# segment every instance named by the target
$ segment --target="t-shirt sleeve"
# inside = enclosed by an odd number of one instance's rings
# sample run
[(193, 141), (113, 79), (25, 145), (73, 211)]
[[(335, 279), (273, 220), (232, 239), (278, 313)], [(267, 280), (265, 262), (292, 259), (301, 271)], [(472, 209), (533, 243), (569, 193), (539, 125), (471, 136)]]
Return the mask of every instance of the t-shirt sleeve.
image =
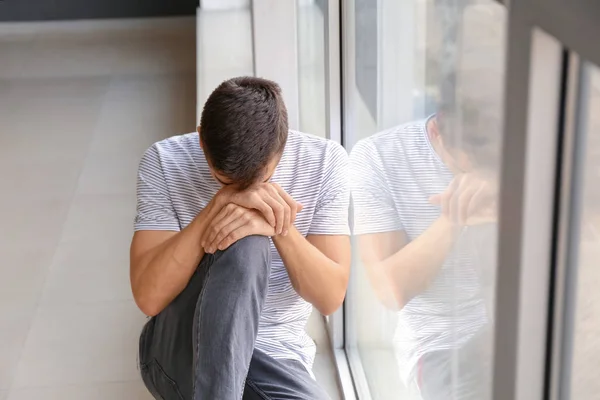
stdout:
[(384, 167), (378, 152), (374, 146), (367, 140), (363, 140), (355, 145), (350, 156), (350, 180), (353, 210), (353, 234), (358, 235), (379, 233), (403, 230), (403, 228), (386, 180)]
[(350, 235), (349, 220), (349, 212), (350, 190), (348, 178), (348, 155), (345, 149), (337, 143), (329, 142), (327, 150), (327, 156), (324, 161), (324, 169), (323, 183), (317, 200), (313, 217), (308, 234), (321, 235)]
[(137, 179), (137, 211), (134, 223), (134, 231), (147, 230), (181, 231), (180, 225), (170, 197), (162, 168), (158, 151), (155, 144), (146, 151), (140, 162)]

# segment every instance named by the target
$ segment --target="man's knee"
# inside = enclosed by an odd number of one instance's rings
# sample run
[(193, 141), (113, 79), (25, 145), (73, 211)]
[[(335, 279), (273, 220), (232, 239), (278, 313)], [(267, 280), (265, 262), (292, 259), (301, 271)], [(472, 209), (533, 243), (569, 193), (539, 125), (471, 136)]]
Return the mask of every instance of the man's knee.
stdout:
[(226, 268), (231, 272), (235, 272), (238, 276), (252, 275), (263, 272), (268, 274), (271, 262), (270, 240), (268, 237), (254, 235), (240, 239), (225, 250), (215, 253), (215, 263), (222, 263), (226, 264)]
[(239, 240), (230, 246), (226, 251), (232, 251), (239, 254), (250, 255), (265, 257), (270, 256), (270, 240), (267, 236), (252, 235), (243, 238)]

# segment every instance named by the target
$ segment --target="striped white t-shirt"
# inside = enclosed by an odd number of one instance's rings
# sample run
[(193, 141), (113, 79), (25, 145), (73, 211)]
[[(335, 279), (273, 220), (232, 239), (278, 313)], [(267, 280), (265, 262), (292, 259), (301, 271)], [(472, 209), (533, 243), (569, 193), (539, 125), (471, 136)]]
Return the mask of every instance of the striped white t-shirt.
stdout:
[[(203, 152), (199, 144), (199, 135), (195, 133), (172, 137), (156, 143), (145, 152), (139, 167), (137, 187), (137, 215), (135, 221), (135, 230), (160, 230), (179, 231), (189, 224), (210, 201), (221, 187), (211, 174)], [(347, 177), (348, 157), (346, 150), (334, 142), (299, 132), (290, 131), (282, 157), (271, 180), (279, 185), (297, 201), (303, 205), (303, 209), (297, 216), (294, 226), (304, 235), (349, 235), (348, 214), (349, 196), (349, 185)], [(315, 353), (315, 345), (305, 332), (305, 326), (312, 311), (312, 305), (303, 300), (294, 290), (285, 267), (275, 247), (271, 241), (272, 263), (267, 296), (260, 322), (256, 347), (275, 358), (294, 359), (301, 362), (311, 371)]]
[[(350, 156), (352, 197), (354, 213), (353, 233), (357, 235), (404, 231), (410, 242), (421, 235), (440, 215), (441, 209), (429, 202), (430, 196), (444, 192), (454, 175), (441, 160), (429, 141), (426, 130), (426, 120), (399, 126), (359, 141), (353, 148)], [(496, 230), (491, 226), (475, 226), (463, 231), (438, 274), (426, 291), (415, 297), (398, 312), (398, 322), (394, 339), (394, 345), (401, 375), (407, 384), (415, 375), (415, 368), (420, 358), (426, 353), (439, 350), (458, 349), (483, 328), (489, 321), (489, 314), (484, 300), (486, 292), (491, 290), (488, 284), (494, 280), (489, 275), (495, 271), (495, 267), (487, 256), (494, 242), (492, 236)], [(432, 247), (431, 252), (438, 251)]]

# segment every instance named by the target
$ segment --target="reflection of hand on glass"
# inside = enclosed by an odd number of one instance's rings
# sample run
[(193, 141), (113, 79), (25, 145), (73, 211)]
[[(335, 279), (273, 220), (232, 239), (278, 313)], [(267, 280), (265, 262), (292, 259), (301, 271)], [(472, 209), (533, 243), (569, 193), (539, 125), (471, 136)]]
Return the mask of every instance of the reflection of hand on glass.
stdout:
[(468, 226), (479, 225), (487, 223), (493, 223), (497, 221), (496, 204), (496, 190), (490, 182), (474, 173), (465, 173), (455, 177), (445, 191), (429, 198), (430, 202), (441, 207), (442, 215), (449, 219), (450, 223), (460, 226)]

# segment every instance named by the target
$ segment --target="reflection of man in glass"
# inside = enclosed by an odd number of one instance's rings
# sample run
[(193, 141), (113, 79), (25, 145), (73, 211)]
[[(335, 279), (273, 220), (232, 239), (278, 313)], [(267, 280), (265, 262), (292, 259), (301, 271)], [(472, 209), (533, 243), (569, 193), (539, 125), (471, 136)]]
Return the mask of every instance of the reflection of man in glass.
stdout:
[(496, 136), (488, 127), (479, 128), (476, 123), (483, 118), (477, 114), (468, 126), (460, 124), (462, 129), (457, 129), (449, 114), (440, 113), (425, 120), (396, 127), (360, 141), (352, 150), (351, 158), (354, 211), (354, 232), (358, 237), (361, 257), (377, 295), (386, 306), (399, 310), (394, 345), (401, 375), (406, 385), (417, 389), (424, 400), (482, 400), (490, 397), (490, 321), (493, 311), (494, 249), (496, 198), (493, 178), (497, 172), (496, 160), (500, 146), (489, 139)]

